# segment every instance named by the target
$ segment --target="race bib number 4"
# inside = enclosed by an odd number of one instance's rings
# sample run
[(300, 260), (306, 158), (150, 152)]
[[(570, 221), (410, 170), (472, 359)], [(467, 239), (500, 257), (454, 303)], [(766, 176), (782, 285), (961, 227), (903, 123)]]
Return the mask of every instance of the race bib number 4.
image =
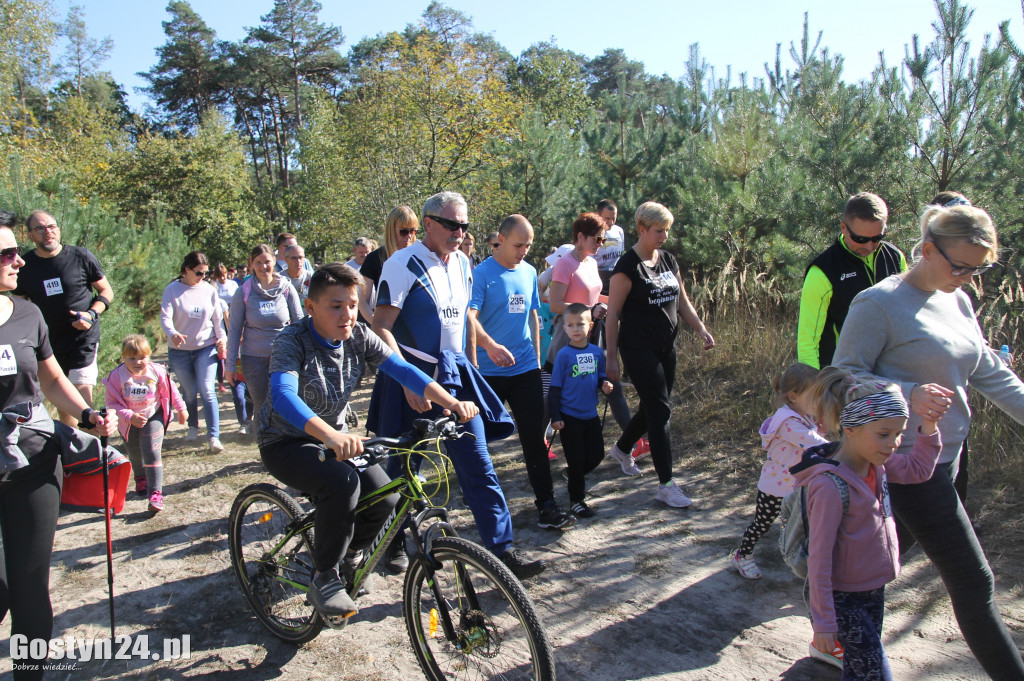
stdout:
[(46, 296), (60, 295), (64, 293), (61, 278), (56, 278), (43, 281)]
[(526, 311), (525, 295), (521, 294), (510, 294), (509, 298), (508, 311), (509, 314), (524, 314)]
[(0, 345), (0, 376), (14, 375), (18, 373), (16, 356), (11, 345)]

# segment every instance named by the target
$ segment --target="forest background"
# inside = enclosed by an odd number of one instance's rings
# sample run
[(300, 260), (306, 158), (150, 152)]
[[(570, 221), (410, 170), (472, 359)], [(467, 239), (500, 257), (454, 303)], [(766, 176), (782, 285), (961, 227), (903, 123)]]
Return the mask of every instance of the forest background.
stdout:
[[(425, 197), (444, 188), (465, 193), (478, 240), (512, 212), (524, 213), (536, 227), (535, 256), (568, 239), (572, 218), (608, 196), (616, 200), (630, 242), (633, 210), (646, 199), (662, 202), (677, 216), (670, 242), (696, 303), (721, 342), (714, 361), (685, 365), (707, 419), (749, 441), (769, 407), (768, 376), (793, 358), (799, 288), (808, 261), (835, 238), (844, 198), (860, 190), (875, 191), (889, 203), (889, 238), (909, 253), (918, 238), (917, 218), (924, 203), (940, 190), (959, 190), (992, 215), (1000, 232), (1002, 266), (975, 280), (970, 291), (991, 344), (1024, 348), (1019, 314), (1024, 296), (1017, 259), (1024, 242), (1024, 107), (1024, 53), (1004, 22), (983, 45), (966, 39), (973, 11), (959, 0), (936, 0), (932, 35), (908, 35), (906, 56), (892, 63), (881, 58), (870, 79), (845, 82), (842, 55), (832, 54), (806, 18), (801, 35), (766, 56), (763, 74), (719, 74), (691, 44), (684, 77), (653, 76), (619, 48), (588, 58), (543, 41), (514, 56), (461, 12), (433, 1), (406, 30), (361, 39), (345, 51), (342, 28), (321, 22), (316, 0), (281, 0), (238, 42), (221, 41), (185, 0), (167, 4), (166, 40), (144, 77), (153, 107), (133, 112), (122, 87), (103, 68), (113, 43), (90, 34), (80, 6), (59, 17), (51, 0), (0, 0), (0, 206), (20, 214), (46, 207), (63, 227), (66, 242), (85, 244), (99, 256), (119, 298), (104, 322), (106, 340), (140, 329), (155, 336), (160, 294), (188, 250), (203, 250), (213, 262), (243, 263), (251, 247), (282, 231), (295, 232), (310, 258), (346, 259), (355, 236), (381, 237), (384, 217), (396, 205), (421, 206)], [(1020, 445), (1022, 430), (983, 408), (976, 446), (992, 455), (992, 471), (1024, 465), (1005, 453)], [(120, 344), (111, 339), (103, 345), (104, 372), (115, 363)]]

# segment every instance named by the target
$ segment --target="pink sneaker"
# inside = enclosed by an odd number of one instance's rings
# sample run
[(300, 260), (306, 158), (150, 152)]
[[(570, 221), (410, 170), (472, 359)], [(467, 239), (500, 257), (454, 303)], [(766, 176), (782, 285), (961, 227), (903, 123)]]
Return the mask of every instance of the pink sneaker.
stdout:
[(634, 460), (650, 454), (650, 448), (648, 438), (641, 438), (634, 447), (631, 453)]
[(143, 475), (142, 477), (135, 477), (135, 493), (141, 495), (147, 495), (147, 480)]
[(161, 491), (155, 491), (150, 495), (149, 502), (149, 512), (156, 513), (164, 509), (164, 498)]

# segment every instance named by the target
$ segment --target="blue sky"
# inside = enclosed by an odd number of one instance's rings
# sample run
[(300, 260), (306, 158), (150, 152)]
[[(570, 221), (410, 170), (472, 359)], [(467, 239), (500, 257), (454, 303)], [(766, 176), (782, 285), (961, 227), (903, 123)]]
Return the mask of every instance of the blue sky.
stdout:
[[(607, 48), (622, 48), (630, 58), (642, 61), (650, 73), (681, 77), (690, 44), (698, 41), (704, 57), (720, 78), (731, 65), (734, 78), (741, 72), (763, 77), (765, 62), (774, 62), (776, 43), (783, 42), (783, 68), (791, 64), (787, 54), (790, 42), (799, 42), (804, 11), (809, 12), (813, 36), (823, 30), (822, 46), (845, 57), (845, 77), (849, 82), (868, 77), (878, 62), (878, 52), (884, 52), (888, 63), (897, 63), (915, 32), (930, 41), (935, 12), (932, 0), (860, 0), (854, 3), (814, 0), (738, 0), (700, 3), (689, 0), (587, 0), (520, 0), (516, 2), (449, 0), (444, 3), (471, 16), (478, 31), (490, 33), (513, 54), (518, 54), (531, 44), (553, 38), (559, 46), (593, 57)], [(145, 84), (133, 74), (149, 69), (155, 62), (154, 49), (165, 42), (161, 22), (167, 19), (166, 3), (160, 0), (77, 0), (85, 9), (87, 26), (94, 37), (108, 35), (114, 39), (113, 57), (104, 65), (128, 91), (134, 108), (146, 101), (135, 89)], [(343, 51), (363, 37), (400, 29), (418, 19), (430, 0), (388, 0), (358, 3), (323, 0), (322, 20), (341, 27), (346, 37)], [(191, 0), (191, 5), (221, 39), (238, 40), (270, 10), (274, 0)], [(1024, 26), (1019, 0), (986, 0), (976, 7), (970, 31), (975, 55), (986, 32), (998, 39), (998, 23), (1009, 18), (1013, 37), (1024, 45)], [(54, 0), (62, 18), (71, 2)]]

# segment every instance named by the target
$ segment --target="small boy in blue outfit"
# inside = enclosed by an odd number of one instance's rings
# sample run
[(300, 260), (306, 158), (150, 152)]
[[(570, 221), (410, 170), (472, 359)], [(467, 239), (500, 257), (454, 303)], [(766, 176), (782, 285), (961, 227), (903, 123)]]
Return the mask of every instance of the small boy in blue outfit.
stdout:
[(593, 324), (590, 309), (582, 303), (574, 303), (566, 307), (561, 318), (570, 343), (560, 350), (555, 359), (548, 399), (548, 403), (553, 429), (561, 431), (562, 444), (568, 468), (568, 490), (570, 502), (570, 512), (579, 518), (591, 518), (596, 514), (584, 501), (585, 475), (595, 469), (603, 459), (605, 451), (601, 424), (597, 411), (597, 391), (599, 387), (606, 395), (612, 391), (614, 385), (606, 379), (604, 354), (601, 348), (587, 341)]

